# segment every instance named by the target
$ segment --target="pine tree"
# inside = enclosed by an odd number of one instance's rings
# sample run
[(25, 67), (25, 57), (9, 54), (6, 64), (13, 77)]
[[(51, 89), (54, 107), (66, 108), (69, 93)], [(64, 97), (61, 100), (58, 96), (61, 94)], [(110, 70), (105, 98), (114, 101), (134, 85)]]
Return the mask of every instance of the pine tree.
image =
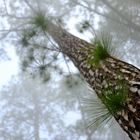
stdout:
[[(85, 79), (90, 86), (95, 90), (97, 95), (101, 100), (107, 108), (109, 112), (115, 119), (122, 128), (129, 136), (133, 140), (140, 140), (140, 70), (136, 67), (128, 63), (122, 61), (118, 59), (110, 54), (109, 45), (108, 41), (104, 38), (100, 41), (101, 40), (95, 40), (93, 44), (87, 42), (71, 34), (61, 27), (49, 20), (44, 19), (44, 15), (39, 15), (33, 19), (33, 21), (29, 23), (37, 26), (34, 27), (41, 29), (44, 33), (48, 33), (54, 40), (59, 46), (61, 52), (69, 57), (73, 62)], [(28, 45), (28, 39), (35, 35), (36, 31), (34, 32), (30, 32), (30, 34), (25, 35), (22, 40), (22, 44)], [(30, 3), (26, 2), (30, 8)], [(41, 69), (45, 69), (44, 65)], [(28, 63), (24, 63), (25, 65)]]
[(60, 50), (70, 58), (89, 84), (96, 92), (97, 95), (106, 106), (111, 114), (119, 124), (122, 128), (129, 136), (132, 140), (136, 140), (140, 139), (140, 70), (136, 67), (128, 63), (122, 61), (110, 55), (107, 44), (106, 40), (98, 41), (98, 40), (91, 44), (71, 34), (64, 29), (49, 21), (47, 21), (47, 27), (46, 31), (54, 40), (60, 47)]

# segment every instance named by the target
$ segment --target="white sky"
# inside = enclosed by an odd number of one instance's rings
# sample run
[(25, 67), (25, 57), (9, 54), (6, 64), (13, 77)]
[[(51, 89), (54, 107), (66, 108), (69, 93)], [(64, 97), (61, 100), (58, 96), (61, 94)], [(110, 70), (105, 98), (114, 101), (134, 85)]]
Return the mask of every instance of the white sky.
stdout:
[(8, 56), (9, 56), (10, 60), (5, 61), (1, 61), (0, 64), (0, 88), (8, 83), (12, 77), (13, 76), (17, 74), (18, 72), (19, 67), (18, 66), (18, 56), (17, 58), (16, 53), (14, 47), (10, 46), (7, 50), (6, 48), (7, 52)]
[(76, 112), (70, 111), (66, 113), (64, 119), (65, 125), (67, 126), (71, 125), (75, 125), (78, 120), (81, 119), (81, 114), (78, 113), (80, 112)]

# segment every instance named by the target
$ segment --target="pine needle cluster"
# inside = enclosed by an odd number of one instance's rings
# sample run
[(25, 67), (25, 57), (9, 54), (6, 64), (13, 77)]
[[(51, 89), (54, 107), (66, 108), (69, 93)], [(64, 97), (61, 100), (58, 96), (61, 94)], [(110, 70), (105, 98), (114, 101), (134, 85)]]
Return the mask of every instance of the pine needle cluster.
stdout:
[(92, 44), (93, 44), (93, 47), (90, 47), (89, 51), (88, 62), (90, 65), (99, 66), (101, 61), (103, 61), (109, 57), (113, 50), (111, 44), (112, 40), (111, 36), (106, 34), (102, 34), (100, 39), (96, 38), (95, 39)]
[(110, 124), (111, 120), (112, 120), (113, 116), (117, 115), (118, 112), (120, 112), (126, 108), (124, 108), (128, 95), (128, 90), (127, 86), (124, 81), (125, 80), (119, 79), (118, 78), (116, 83), (117, 83), (115, 88), (112, 87), (114, 86), (109, 86), (109, 87), (105, 89), (104, 88), (100, 97), (95, 98), (95, 95), (92, 94), (88, 97), (83, 99), (83, 104), (84, 112), (86, 112), (88, 124), (88, 127), (92, 127), (97, 129), (98, 128), (103, 127), (108, 124)]
[(114, 115), (118, 113), (116, 112), (122, 111), (124, 108), (126, 100), (128, 96), (128, 90), (127, 86), (124, 81), (125, 80), (120, 80), (120, 78), (117, 82), (116, 86), (114, 87), (110, 86), (102, 91), (102, 94), (101, 99), (103, 103), (104, 103), (108, 110), (109, 110), (110, 114)]
[(97, 129), (104, 127), (107, 124), (111, 122), (112, 118), (112, 116), (105, 105), (103, 103), (98, 97), (96, 99), (95, 96), (97, 95), (91, 94), (90, 95), (89, 94), (87, 98), (86, 96), (83, 100), (82, 98), (83, 107), (84, 108), (82, 108), (86, 118), (87, 122), (87, 128), (91, 128), (90, 129), (92, 128)]
[(42, 29), (43, 31), (47, 29), (47, 19), (45, 13), (41, 12), (38, 12), (33, 18), (31, 21), (31, 24), (38, 28)]

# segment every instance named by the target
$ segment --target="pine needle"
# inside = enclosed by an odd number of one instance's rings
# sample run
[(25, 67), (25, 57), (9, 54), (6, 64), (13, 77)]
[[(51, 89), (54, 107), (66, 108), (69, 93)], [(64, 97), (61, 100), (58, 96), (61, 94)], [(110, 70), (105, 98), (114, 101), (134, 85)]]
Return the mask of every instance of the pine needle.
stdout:
[(101, 34), (101, 37), (99, 38), (97, 38), (97, 36), (93, 42), (93, 46), (95, 47), (90, 48), (89, 51), (88, 62), (90, 65), (99, 66), (101, 61), (103, 61), (109, 57), (112, 52), (113, 51), (111, 47), (112, 39), (110, 35), (108, 34)]
[(108, 109), (111, 114), (114, 115), (118, 112), (124, 109), (124, 107), (126, 100), (128, 96), (128, 90), (127, 86), (124, 81), (125, 80), (121, 80), (119, 78), (116, 82), (116, 86), (115, 88), (111, 86), (110, 86), (102, 91), (102, 95), (101, 99), (102, 101)]
[(34, 26), (43, 30), (43, 31), (47, 29), (47, 19), (45, 15), (46, 14), (42, 12), (38, 12), (33, 18), (31, 21), (31, 24), (36, 25)]
[(104, 127), (106, 125), (111, 122), (112, 118), (112, 116), (106, 107), (99, 98), (95, 98), (94, 95), (91, 94), (87, 97), (82, 99), (83, 107), (84, 108), (82, 108), (85, 113), (87, 122), (87, 128), (92, 128), (96, 129)]

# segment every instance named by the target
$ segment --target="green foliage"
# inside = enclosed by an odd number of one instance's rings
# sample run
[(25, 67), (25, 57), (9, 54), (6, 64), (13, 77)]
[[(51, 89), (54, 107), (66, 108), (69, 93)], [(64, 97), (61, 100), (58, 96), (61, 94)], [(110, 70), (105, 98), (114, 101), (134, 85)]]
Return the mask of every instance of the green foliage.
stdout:
[(25, 29), (22, 31), (21, 40), (20, 38), (20, 43), (21, 43), (23, 47), (27, 47), (29, 44), (29, 40), (36, 35), (36, 31), (33, 29)]
[(103, 127), (107, 124), (111, 122), (112, 118), (112, 116), (106, 107), (103, 103), (98, 97), (96, 98), (95, 99), (96, 94), (95, 96), (92, 92), (92, 94), (88, 95), (88, 97), (87, 97), (82, 100), (83, 102), (83, 111), (85, 112), (86, 118), (88, 122), (87, 127), (89, 128), (93, 128), (95, 129)]
[(81, 34), (82, 33), (90, 28), (91, 26), (89, 22), (90, 21), (85, 20), (81, 23), (80, 24), (80, 28), (78, 25), (78, 30)]
[(90, 25), (89, 21), (85, 20), (82, 25), (82, 28), (86, 30), (87, 29), (91, 26)]
[(93, 46), (95, 46), (89, 49), (89, 53), (88, 62), (90, 65), (99, 66), (101, 61), (103, 61), (110, 56), (111, 51), (112, 53), (111, 44), (111, 37), (108, 35), (102, 34), (101, 39), (96, 38), (93, 42)]
[(46, 14), (42, 12), (38, 12), (34, 17), (31, 22), (31, 24), (35, 25), (35, 27), (40, 28), (43, 30), (46, 30), (47, 28), (47, 19), (45, 15)]
[(123, 110), (124, 109), (124, 105), (128, 96), (128, 90), (127, 85), (126, 85), (124, 80), (119, 80), (118, 79), (117, 84), (115, 88), (111, 86), (110, 86), (104, 90), (103, 90), (101, 98), (102, 101), (108, 109), (111, 114), (114, 115), (119, 111)]
[(28, 46), (28, 38), (27, 40), (26, 36), (24, 36), (22, 37), (20, 43), (21, 41), (22, 46)]
[(41, 31), (45, 31), (47, 28), (47, 19), (45, 15), (46, 14), (42, 12), (38, 12), (37, 14), (33, 16), (33, 19), (32, 17), (29, 23), (29, 26), (31, 23), (31, 26), (27, 28), (22, 31), (22, 35), (20, 41), (21, 44), (25, 47), (27, 47), (29, 44), (30, 39), (38, 35), (40, 31), (40, 30), (37, 29), (41, 29)]
[(95, 98), (95, 95), (92, 94), (87, 97), (84, 99), (83, 100), (83, 106), (84, 112), (86, 112), (88, 122), (88, 127), (93, 127), (97, 129), (97, 128), (102, 127), (111, 122), (113, 115), (114, 117), (117, 113), (118, 112), (123, 110), (124, 108), (125, 103), (128, 96), (128, 90), (127, 86), (124, 81), (123, 79), (117, 79), (116, 83), (116, 87), (110, 86), (107, 88), (102, 90), (102, 94), (98, 96), (100, 97), (99, 98)]
[(63, 81), (66, 87), (70, 89), (74, 87), (77, 87), (80, 83), (79, 78), (78, 80), (79, 77), (76, 73), (75, 75), (71, 76), (73, 75), (67, 75), (64, 79), (64, 81)]

